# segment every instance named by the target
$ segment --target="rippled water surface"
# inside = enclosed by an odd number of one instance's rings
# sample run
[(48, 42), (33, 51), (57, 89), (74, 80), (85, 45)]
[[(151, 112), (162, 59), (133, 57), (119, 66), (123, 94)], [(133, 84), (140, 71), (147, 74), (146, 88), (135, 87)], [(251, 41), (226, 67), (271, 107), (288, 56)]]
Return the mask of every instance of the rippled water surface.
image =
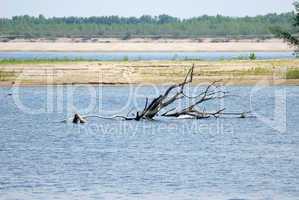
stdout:
[[(96, 87), (89, 90), (85, 87), (67, 87), (57, 86), (53, 91), (54, 96), (46, 98), (50, 90), (45, 87), (28, 87), (20, 88), (19, 95), (7, 96), (11, 88), (0, 88), (0, 193), (0, 199), (160, 199), (211, 199), (215, 200), (242, 199), (261, 199), (265, 200), (276, 199), (299, 199), (299, 107), (298, 103), (299, 87), (271, 87), (263, 88), (241, 87), (230, 87), (226, 89), (242, 96), (236, 102), (228, 99), (218, 103), (229, 111), (253, 110), (256, 117), (243, 119), (233, 118), (194, 120), (158, 119), (157, 121), (145, 122), (107, 120), (92, 118), (87, 125), (74, 125), (70, 123), (59, 123), (59, 121), (71, 116), (73, 112), (78, 111), (83, 114), (92, 114), (111, 115), (119, 112), (126, 115), (132, 105), (142, 108), (144, 103), (144, 96), (151, 96), (156, 91), (149, 87)], [(98, 100), (96, 105), (86, 108), (91, 98)], [(74, 96), (73, 102), (76, 108), (69, 107), (72, 105), (70, 91)], [(130, 99), (132, 91), (139, 94)], [(96, 96), (89, 95), (92, 90), (97, 92)], [(57, 99), (64, 104), (55, 103)], [(124, 107), (128, 100), (130, 106)]]

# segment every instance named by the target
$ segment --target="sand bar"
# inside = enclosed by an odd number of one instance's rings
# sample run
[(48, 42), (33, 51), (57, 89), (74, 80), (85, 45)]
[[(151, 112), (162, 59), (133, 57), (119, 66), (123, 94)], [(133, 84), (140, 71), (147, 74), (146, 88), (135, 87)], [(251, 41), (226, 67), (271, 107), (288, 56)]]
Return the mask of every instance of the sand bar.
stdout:
[(68, 51), (75, 52), (179, 52), (211, 52), (215, 51), (226, 52), (240, 52), (244, 51), (248, 52), (263, 52), (261, 51), (280, 52), (293, 51), (293, 49), (281, 40), (273, 39), (260, 42), (255, 41), (245, 40), (226, 42), (212, 42), (208, 40), (200, 42), (193, 40), (134, 40), (124, 41), (116, 39), (112, 40), (100, 40), (96, 42), (89, 42), (61, 40), (57, 40), (56, 42), (52, 42), (40, 40), (30, 42), (26, 41), (0, 42), (0, 51), (4, 52), (7, 51), (35, 51), (70, 52)]
[(84, 84), (105, 84), (110, 85), (133, 84), (166, 84), (177, 83), (182, 81), (187, 70), (194, 64), (195, 66), (194, 79), (194, 83), (206, 83), (215, 80), (221, 79), (228, 84), (237, 85), (257, 85), (261, 84), (270, 85), (299, 85), (299, 77), (290, 79), (286, 77), (288, 70), (299, 70), (299, 58), (292, 60), (276, 60), (254, 61), (245, 60), (217, 61), (134, 61), (130, 62), (120, 61), (106, 62), (94, 61), (66, 61), (33, 63), (36, 61), (25, 63), (9, 63), (0, 65), (0, 71), (2, 75), (0, 85), (11, 85), (12, 81), (21, 85), (45, 85)]

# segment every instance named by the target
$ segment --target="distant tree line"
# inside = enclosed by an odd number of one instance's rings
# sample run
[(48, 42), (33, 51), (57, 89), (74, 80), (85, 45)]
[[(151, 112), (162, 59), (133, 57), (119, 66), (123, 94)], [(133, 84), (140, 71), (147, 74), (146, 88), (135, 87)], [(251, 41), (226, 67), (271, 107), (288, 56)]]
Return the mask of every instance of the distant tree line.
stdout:
[(126, 39), (133, 37), (176, 38), (216, 37), (236, 37), (240, 36), (257, 37), (267, 36), (271, 34), (270, 28), (277, 25), (287, 31), (292, 32), (292, 21), (295, 15), (294, 12), (280, 14), (270, 14), (251, 17), (228, 17), (219, 15), (215, 16), (209, 16), (205, 15), (187, 19), (182, 19), (166, 15), (153, 16), (146, 15), (139, 17), (124, 17), (114, 16), (92, 17), (57, 17), (47, 18), (42, 15), (35, 17), (26, 15), (22, 16), (17, 16), (10, 18), (0, 18), (0, 37), (22, 37), (29, 38), (46, 37), (50, 38), (63, 37), (116, 37)]

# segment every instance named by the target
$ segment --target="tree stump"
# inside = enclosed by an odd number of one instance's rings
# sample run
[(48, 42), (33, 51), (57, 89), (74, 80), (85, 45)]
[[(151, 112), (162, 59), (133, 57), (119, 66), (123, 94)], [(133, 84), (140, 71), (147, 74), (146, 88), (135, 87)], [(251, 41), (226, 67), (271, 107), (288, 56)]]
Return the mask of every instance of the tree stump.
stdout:
[(80, 123), (83, 124), (87, 122), (83, 117), (76, 113), (74, 116), (73, 121), (71, 121), (75, 124), (76, 124)]

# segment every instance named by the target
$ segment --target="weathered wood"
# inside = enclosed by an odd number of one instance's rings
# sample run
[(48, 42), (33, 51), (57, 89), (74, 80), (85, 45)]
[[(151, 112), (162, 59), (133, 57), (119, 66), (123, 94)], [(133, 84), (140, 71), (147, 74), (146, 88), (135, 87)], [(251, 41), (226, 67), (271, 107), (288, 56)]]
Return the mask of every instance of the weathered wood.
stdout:
[[(193, 79), (194, 66), (194, 64), (188, 72), (183, 82), (182, 83), (173, 85), (168, 88), (164, 93), (164, 94), (152, 100), (152, 101), (147, 107), (147, 101), (144, 110), (141, 112), (137, 112), (136, 115), (135, 120), (139, 121), (141, 119), (152, 119), (156, 116), (157, 116), (160, 111), (164, 108), (178, 100), (184, 97), (184, 88), (186, 84), (191, 83)], [(170, 97), (171, 92), (175, 90), (176, 89), (180, 89), (176, 93), (171, 96)], [(130, 119), (132, 118), (127, 118)]]
[(158, 115), (160, 111), (166, 108), (171, 105), (178, 100), (185, 98), (190, 99), (194, 99), (194, 103), (183, 109), (176, 112), (176, 107), (171, 109), (162, 114), (161, 116), (166, 117), (174, 117), (182, 119), (190, 118), (195, 119), (201, 119), (213, 117), (217, 118), (223, 115), (237, 115), (244, 119), (245, 113), (249, 112), (235, 113), (224, 113), (225, 108), (222, 108), (213, 112), (206, 112), (203, 106), (205, 102), (225, 98), (231, 96), (228, 92), (224, 91), (219, 88), (219, 83), (221, 83), (221, 80), (213, 82), (206, 87), (203, 92), (195, 96), (189, 96), (184, 93), (185, 86), (193, 81), (194, 64), (190, 69), (185, 77), (184, 81), (181, 83), (172, 85), (166, 89), (164, 93), (155, 98), (149, 103), (148, 97), (146, 100), (145, 105), (142, 111), (137, 111), (132, 117), (128, 117), (130, 112), (125, 116), (118, 116), (120, 115), (110, 117), (92, 116), (85, 116), (83, 117), (76, 113), (73, 119), (73, 123), (86, 123), (87, 118), (95, 117), (103, 119), (114, 119), (133, 120), (137, 121), (144, 120), (152, 120)]
[(83, 118), (83, 117), (76, 113), (73, 118), (72, 122), (75, 124), (81, 123), (82, 124), (86, 123), (87, 121), (87, 120)]

